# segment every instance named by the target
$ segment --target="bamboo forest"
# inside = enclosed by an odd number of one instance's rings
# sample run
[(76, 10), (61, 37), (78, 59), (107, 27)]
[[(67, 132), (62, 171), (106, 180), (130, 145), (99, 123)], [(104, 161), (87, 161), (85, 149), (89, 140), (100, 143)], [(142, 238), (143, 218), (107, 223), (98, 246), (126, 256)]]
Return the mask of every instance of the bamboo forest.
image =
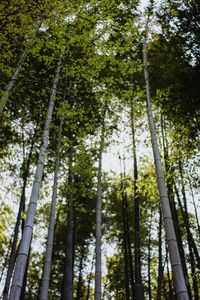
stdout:
[(0, 300), (161, 300), (200, 300), (200, 98), (200, 0), (194, 0), (41, 0), (0, 0), (1, 28), (0, 32), (1, 70), (0, 124)]

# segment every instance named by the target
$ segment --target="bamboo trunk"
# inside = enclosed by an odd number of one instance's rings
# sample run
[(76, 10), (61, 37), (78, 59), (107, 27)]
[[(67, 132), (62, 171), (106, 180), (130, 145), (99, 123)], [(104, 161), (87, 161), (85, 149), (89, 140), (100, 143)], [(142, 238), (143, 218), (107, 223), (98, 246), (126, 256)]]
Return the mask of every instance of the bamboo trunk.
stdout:
[(162, 223), (161, 206), (159, 209), (159, 224), (158, 243), (159, 241), (158, 250), (159, 255), (158, 264), (158, 269), (157, 286), (157, 300), (161, 300), (162, 294), (162, 286), (163, 274), (162, 257)]
[(43, 134), (42, 143), (40, 149), (38, 162), (36, 170), (35, 177), (33, 185), (26, 219), (19, 251), (17, 257), (16, 264), (13, 277), (10, 294), (9, 296), (9, 300), (19, 300), (20, 298), (21, 291), (25, 272), (27, 259), (30, 247), (33, 229), (35, 216), (39, 193), (40, 186), (41, 184), (44, 167), (45, 158), (48, 144), (50, 127), (54, 106), (54, 102), (57, 90), (57, 86), (59, 78), (61, 66), (61, 60), (62, 56), (61, 54), (58, 64), (50, 98), (48, 110)]
[(154, 158), (156, 170), (158, 186), (161, 202), (162, 212), (165, 229), (166, 233), (166, 237), (168, 245), (173, 277), (174, 284), (177, 300), (189, 300), (187, 289), (183, 272), (177, 242), (172, 218), (168, 196), (162, 167), (160, 155), (155, 128), (155, 124), (152, 111), (151, 102), (149, 82), (148, 76), (147, 63), (147, 49), (146, 38), (144, 39), (143, 48), (144, 75), (146, 84), (147, 106), (147, 110), (150, 129)]
[(125, 276), (125, 282), (126, 296), (126, 300), (129, 300), (130, 298), (129, 275), (129, 267), (130, 263), (128, 255), (128, 248), (127, 235), (126, 216), (125, 200), (124, 181), (122, 177), (122, 172), (121, 174), (121, 187), (122, 205), (122, 211), (123, 229), (123, 246), (124, 258)]
[(147, 257), (148, 261), (148, 290), (149, 300), (152, 300), (152, 296), (151, 281), (151, 238), (152, 222), (152, 212), (151, 210), (150, 222), (148, 236), (149, 234), (148, 243), (148, 259)]
[[(180, 224), (179, 220), (175, 201), (174, 197), (173, 184), (173, 180), (171, 180), (168, 176), (166, 181), (167, 185), (167, 189), (169, 194), (170, 207), (171, 209), (174, 226), (176, 236), (181, 258), (181, 262), (183, 269), (183, 271), (187, 286), (189, 298), (192, 298), (192, 294), (191, 289), (189, 277), (188, 273), (188, 269), (186, 264), (185, 253), (181, 236)], [(165, 127), (165, 120), (162, 114), (161, 117), (161, 126), (162, 138), (164, 155), (165, 169), (168, 175), (173, 172), (169, 164), (169, 158), (168, 143), (167, 138), (165, 132), (166, 128)]]
[[(29, 52), (29, 47), (26, 47), (23, 52), (21, 56), (13, 74), (6, 88), (5, 93), (1, 98), (0, 101), (0, 115), (1, 115), (5, 107), (10, 95), (13, 88), (20, 72), (24, 63), (25, 60)], [(35, 33), (33, 39), (34, 40), (41, 25), (41, 22), (35, 31)]]
[(62, 126), (63, 123), (62, 120), (60, 122), (58, 139), (57, 144), (55, 159), (54, 181), (53, 186), (53, 190), (50, 215), (48, 232), (47, 241), (46, 251), (45, 256), (44, 267), (43, 271), (41, 287), (40, 296), (40, 300), (47, 300), (48, 298), (48, 294), (50, 279), (51, 268), (52, 260), (53, 242), (54, 236), (55, 220), (56, 208), (57, 194), (58, 178), (58, 174), (60, 162), (60, 146), (61, 144)]
[(25, 160), (23, 163), (25, 170), (24, 168), (23, 176), (23, 180), (22, 193), (20, 198), (20, 202), (18, 211), (17, 218), (14, 230), (14, 235), (11, 247), (11, 250), (8, 264), (8, 268), (4, 287), (3, 294), (3, 300), (7, 300), (10, 286), (10, 284), (13, 272), (16, 259), (17, 251), (17, 245), (19, 233), (21, 218), (24, 206), (25, 206), (25, 193), (27, 182), (29, 176), (29, 172), (32, 155), (33, 148), (34, 144), (34, 139), (32, 139), (32, 141), (30, 151), (28, 157), (27, 165), (25, 167)]
[(144, 296), (143, 288), (142, 284), (141, 267), (141, 248), (140, 227), (140, 202), (137, 183), (138, 179), (138, 175), (137, 156), (136, 150), (135, 131), (135, 127), (134, 123), (135, 121), (133, 105), (131, 105), (131, 120), (132, 140), (133, 151), (134, 171), (134, 178), (133, 176), (134, 182), (134, 210), (135, 230), (134, 234), (135, 238), (135, 295), (136, 299), (141, 300), (143, 300)]
[(21, 291), (20, 300), (24, 300), (26, 296), (26, 288), (28, 275), (28, 271), (30, 260), (31, 253), (31, 249), (30, 247), (29, 252), (26, 265), (25, 273), (23, 281), (22, 289)]
[(95, 251), (96, 255), (95, 266), (95, 300), (101, 300), (102, 287), (102, 283), (101, 256), (101, 247), (102, 231), (101, 227), (102, 219), (102, 211), (101, 213), (102, 205), (102, 157), (104, 146), (105, 123), (106, 108), (105, 106), (103, 117), (101, 130), (100, 147), (99, 152), (98, 173), (97, 191), (96, 212), (96, 246)]
[(67, 234), (66, 245), (65, 268), (64, 279), (64, 287), (63, 300), (72, 300), (73, 298), (73, 261), (74, 253), (73, 255), (74, 249), (73, 243), (74, 241), (74, 207), (73, 203), (72, 186), (73, 182), (72, 175), (72, 158), (70, 153), (69, 164), (69, 175), (68, 182), (70, 191), (68, 196), (69, 200), (68, 215)]
[(0, 102), (0, 115), (1, 115), (5, 107), (11, 92), (16, 81), (20, 72), (24, 62), (26, 58), (29, 51), (28, 47), (27, 49), (26, 47), (22, 54), (15, 70), (7, 86), (5, 91), (5, 95), (2, 96)]
[(129, 214), (128, 199), (126, 189), (126, 176), (125, 163), (125, 159), (123, 156), (123, 169), (124, 167), (122, 182), (122, 195), (124, 210), (124, 211), (125, 231), (127, 247), (128, 259), (129, 277), (128, 279), (130, 283), (131, 289), (132, 299), (134, 299), (134, 293), (135, 295), (134, 286), (134, 275), (133, 266), (132, 251), (131, 247), (130, 230)]
[(85, 254), (85, 250), (84, 243), (82, 246), (80, 255), (81, 255), (80, 259), (79, 268), (79, 273), (77, 286), (76, 299), (77, 300), (83, 299), (82, 290), (82, 286), (83, 278), (82, 273), (84, 264), (83, 266), (83, 263)]

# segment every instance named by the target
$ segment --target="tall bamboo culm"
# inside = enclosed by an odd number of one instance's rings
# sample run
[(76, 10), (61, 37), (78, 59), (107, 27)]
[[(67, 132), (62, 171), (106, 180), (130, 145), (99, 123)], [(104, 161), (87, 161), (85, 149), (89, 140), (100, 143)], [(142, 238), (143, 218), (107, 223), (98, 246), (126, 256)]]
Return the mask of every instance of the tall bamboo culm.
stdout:
[(167, 190), (166, 188), (164, 175), (162, 167), (160, 155), (155, 128), (155, 124), (152, 111), (151, 102), (150, 89), (149, 82), (147, 64), (147, 40), (148, 39), (144, 38), (143, 45), (143, 57), (144, 71), (144, 75), (146, 86), (147, 110), (149, 124), (150, 130), (153, 153), (157, 177), (158, 187), (161, 201), (162, 213), (166, 235), (169, 252), (173, 278), (174, 286), (177, 300), (189, 300), (189, 298), (186, 285), (181, 263), (179, 251), (178, 247), (172, 218)]
[(40, 296), (40, 300), (47, 300), (48, 298), (48, 294), (50, 278), (51, 267), (52, 261), (53, 241), (54, 237), (55, 221), (56, 208), (57, 194), (58, 178), (58, 174), (60, 162), (60, 149), (61, 145), (62, 127), (63, 121), (61, 118), (59, 129), (59, 133), (56, 150), (55, 161), (54, 179), (53, 188), (51, 207), (51, 209), (49, 221), (49, 225), (47, 238), (47, 242), (45, 256), (43, 273), (42, 278)]
[(36, 170), (35, 174), (35, 178), (33, 183), (31, 195), (27, 213), (26, 219), (21, 242), (19, 250), (17, 257), (15, 268), (12, 281), (10, 294), (8, 300), (19, 300), (20, 298), (23, 281), (26, 268), (27, 259), (31, 243), (32, 233), (33, 231), (34, 221), (38, 199), (40, 186), (41, 184), (47, 147), (48, 146), (50, 126), (51, 124), (54, 106), (55, 98), (57, 90), (57, 86), (60, 74), (61, 64), (63, 49), (61, 54), (59, 60), (51, 93), (47, 115), (44, 128), (42, 140), (42, 144), (40, 148), (38, 161)]
[(102, 287), (102, 283), (101, 258), (101, 247), (102, 231), (101, 227), (102, 219), (102, 211), (101, 213), (102, 207), (102, 157), (104, 145), (105, 124), (105, 120), (106, 108), (105, 108), (103, 116), (101, 132), (100, 145), (99, 154), (98, 175), (97, 192), (96, 213), (96, 243), (95, 254), (96, 252), (95, 261), (95, 300), (101, 300)]
[[(24, 50), (13, 73), (13, 74), (9, 81), (5, 91), (5, 94), (1, 97), (0, 102), (0, 115), (2, 114), (8, 100), (14, 86), (16, 82), (20, 72), (23, 66), (30, 49), (28, 45)], [(37, 35), (38, 32), (41, 26), (41, 21), (35, 30), (33, 38), (33, 41)]]

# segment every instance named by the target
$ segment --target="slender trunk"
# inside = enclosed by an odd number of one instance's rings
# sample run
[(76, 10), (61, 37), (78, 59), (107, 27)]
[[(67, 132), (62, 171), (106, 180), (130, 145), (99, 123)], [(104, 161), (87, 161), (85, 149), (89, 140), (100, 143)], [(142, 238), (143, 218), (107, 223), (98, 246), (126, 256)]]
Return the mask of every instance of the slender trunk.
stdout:
[(124, 258), (125, 276), (125, 282), (126, 296), (126, 300), (128, 300), (130, 299), (129, 274), (129, 266), (130, 264), (128, 255), (128, 251), (127, 234), (126, 217), (125, 199), (124, 182), (123, 178), (122, 177), (122, 172), (121, 175), (121, 187), (122, 205), (122, 211), (123, 229), (123, 246)]
[(106, 108), (105, 106), (104, 110), (102, 124), (101, 130), (100, 147), (99, 152), (98, 173), (97, 191), (96, 212), (96, 246), (95, 250), (96, 254), (95, 267), (95, 300), (101, 300), (102, 287), (102, 283), (101, 258), (101, 246), (102, 232), (101, 228), (102, 218), (102, 211), (101, 213), (102, 205), (102, 158), (104, 146), (105, 123)]
[[(15, 85), (15, 83), (21, 70), (25, 60), (29, 52), (29, 47), (26, 47), (23, 52), (21, 56), (13, 74), (7, 86), (3, 96), (1, 97), (0, 102), (0, 115), (1, 115), (5, 107), (10, 95), (14, 85)], [(35, 34), (33, 39), (34, 39), (38, 32), (41, 25), (41, 23), (35, 31)]]
[(149, 234), (148, 243), (148, 259), (147, 257), (148, 261), (148, 290), (149, 300), (152, 300), (152, 296), (151, 283), (151, 238), (152, 222), (152, 213), (151, 211), (150, 222), (149, 227), (149, 231), (148, 236)]
[(74, 218), (74, 213), (73, 196), (72, 189), (73, 185), (73, 181), (72, 160), (72, 151), (70, 148), (69, 153), (69, 169), (68, 184), (69, 188), (68, 201), (69, 199), (68, 206), (68, 221), (67, 228), (66, 249), (65, 263), (64, 282), (64, 287), (63, 300), (72, 300), (73, 298), (73, 268), (74, 248)]
[(8, 84), (4, 93), (6, 93), (1, 97), (0, 104), (0, 115), (1, 115), (5, 107), (11, 92), (15, 83), (17, 79), (21, 69), (29, 51), (28, 47), (27, 49), (26, 47), (22, 54), (15, 70)]
[(95, 257), (95, 252), (92, 259), (90, 274), (89, 272), (88, 284), (87, 289), (87, 293), (86, 300), (90, 300), (90, 288), (92, 277), (93, 270)]
[(189, 298), (186, 285), (181, 263), (175, 232), (172, 218), (168, 196), (167, 189), (166, 190), (164, 175), (162, 167), (160, 155), (155, 128), (155, 124), (152, 111), (150, 93), (148, 74), (147, 67), (147, 49), (146, 40), (145, 38), (143, 46), (144, 73), (146, 85), (147, 105), (148, 118), (149, 122), (153, 151), (156, 170), (159, 191), (161, 202), (162, 212), (163, 218), (166, 234), (167, 241), (169, 249), (170, 260), (171, 264), (176, 296), (177, 296), (177, 300), (188, 300)]
[(22, 285), (25, 272), (27, 259), (29, 251), (32, 236), (34, 221), (39, 193), (40, 186), (41, 184), (44, 166), (46, 152), (48, 144), (50, 126), (54, 107), (54, 102), (56, 94), (58, 81), (59, 79), (61, 64), (61, 59), (62, 55), (61, 54), (59, 61), (53, 86), (49, 104), (45, 126), (43, 134), (42, 143), (40, 150), (38, 162), (36, 170), (35, 177), (32, 189), (28, 210), (21, 242), (20, 247), (17, 258), (14, 272), (9, 300), (19, 300), (21, 292)]
[(135, 127), (134, 123), (135, 121), (133, 105), (131, 105), (131, 120), (132, 140), (133, 155), (134, 167), (134, 210), (135, 230), (134, 234), (135, 236), (135, 295), (136, 299), (141, 300), (144, 298), (144, 294), (143, 290), (141, 274), (141, 248), (140, 227), (140, 201), (139, 197), (137, 181), (138, 181), (138, 174), (137, 157), (136, 150), (135, 131)]
[(128, 251), (129, 263), (130, 281), (131, 287), (132, 299), (134, 299), (134, 293), (135, 295), (134, 286), (134, 279), (133, 262), (131, 246), (130, 233), (129, 216), (129, 212), (127, 196), (126, 190), (124, 194), (125, 204), (125, 210), (126, 224), (127, 230), (126, 228), (127, 236), (127, 243)]
[(22, 193), (20, 198), (20, 202), (18, 211), (17, 218), (14, 230), (14, 235), (11, 247), (11, 250), (8, 264), (8, 268), (4, 287), (3, 296), (3, 300), (7, 300), (10, 286), (10, 284), (13, 272), (16, 259), (17, 251), (17, 245), (20, 227), (20, 225), (22, 214), (25, 204), (25, 193), (27, 182), (29, 175), (29, 171), (31, 162), (32, 154), (34, 143), (34, 137), (32, 140), (30, 151), (28, 157), (27, 163), (25, 166), (25, 161), (24, 159), (23, 165), (25, 169), (24, 168), (23, 175), (23, 180)]
[(129, 214), (128, 200), (126, 190), (126, 177), (125, 162), (125, 158), (123, 158), (123, 165), (124, 169), (122, 183), (122, 196), (124, 199), (124, 207), (125, 221), (126, 231), (127, 247), (128, 255), (129, 273), (129, 279), (131, 288), (132, 298), (133, 300), (134, 298), (134, 278), (133, 263), (131, 246), (130, 233)]
[(46, 251), (45, 256), (43, 273), (42, 278), (40, 296), (40, 300), (47, 300), (48, 298), (48, 292), (49, 288), (50, 278), (52, 259), (53, 242), (54, 236), (55, 219), (56, 209), (57, 194), (58, 178), (58, 174), (60, 162), (60, 147), (61, 143), (62, 127), (63, 121), (61, 120), (60, 122), (58, 139), (57, 143), (55, 159), (54, 181), (53, 186), (52, 200), (51, 205), (51, 209), (49, 221), (49, 225), (47, 239)]
[(163, 274), (162, 257), (162, 221), (161, 206), (159, 209), (159, 230), (158, 243), (159, 241), (158, 250), (159, 255), (158, 264), (158, 269), (157, 288), (157, 300), (161, 300), (162, 294), (162, 284)]
[(82, 275), (83, 267), (83, 263), (85, 252), (84, 244), (83, 243), (82, 247), (80, 255), (81, 255), (80, 259), (79, 268), (79, 274), (77, 287), (76, 300), (78, 300), (83, 299), (82, 290), (82, 282), (83, 280)]

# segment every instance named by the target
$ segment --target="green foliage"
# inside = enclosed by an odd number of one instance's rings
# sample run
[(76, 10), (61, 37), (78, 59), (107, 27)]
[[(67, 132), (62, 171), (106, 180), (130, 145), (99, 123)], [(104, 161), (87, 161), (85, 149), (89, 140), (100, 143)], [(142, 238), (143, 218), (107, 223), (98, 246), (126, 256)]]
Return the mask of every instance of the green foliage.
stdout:
[[(26, 296), (28, 300), (38, 298), (45, 246), (44, 241), (49, 219), (52, 177), (55, 161), (55, 151), (58, 141), (58, 129), (60, 121), (64, 121), (61, 144), (61, 164), (59, 172), (59, 186), (52, 272), (49, 299), (60, 299), (63, 289), (63, 281), (69, 196), (72, 192), (75, 230), (74, 239), (75, 245), (74, 274), (74, 297), (78, 286), (79, 265), (84, 247), (81, 299), (86, 297), (91, 251), (94, 245), (97, 172), (96, 166), (99, 152), (99, 137), (103, 118), (105, 122), (105, 152), (111, 144), (112, 138), (121, 131), (121, 122), (125, 123), (124, 135), (129, 126), (130, 108), (133, 104), (137, 139), (143, 130), (147, 131), (142, 56), (142, 31), (138, 1), (97, 0), (87, 1), (63, 1), (57, 0), (35, 1), (13, 0), (0, 3), (2, 26), (0, 35), (1, 53), (1, 94), (4, 98), (9, 95), (4, 92), (24, 50), (29, 50), (8, 100), (0, 122), (0, 152), (2, 175), (7, 170), (12, 177), (22, 178), (23, 173), (19, 157), (27, 163), (27, 154), (34, 139), (33, 159), (30, 166), (31, 182), (46, 116), (47, 109), (57, 66), (61, 51), (65, 49), (62, 60), (61, 73), (58, 85), (45, 170), (36, 220), (36, 229), (33, 236), (36, 243), (31, 253)], [(180, 185), (180, 178), (178, 170), (179, 160), (184, 163), (191, 179), (193, 189), (199, 187), (198, 169), (199, 115), (200, 74), (199, 53), (199, 1), (172, 1), (164, 0), (156, 12), (156, 19), (160, 32), (152, 34), (148, 44), (150, 83), (153, 105), (159, 138), (162, 142), (162, 149), (168, 148), (168, 158), (164, 154), (167, 181)], [(105, 299), (125, 299), (125, 279), (123, 241), (123, 226), (121, 188), (121, 178), (116, 174), (103, 173), (103, 234), (106, 245), (115, 249), (113, 256), (107, 257), (106, 272), (104, 279)], [(148, 282), (147, 277), (149, 242), (151, 252), (150, 265), (152, 296), (156, 299), (157, 289), (159, 202), (155, 170), (151, 159), (144, 157), (140, 160), (138, 168), (139, 173), (138, 186), (140, 202), (141, 218), (142, 271), (145, 295), (148, 299)], [(3, 203), (0, 215), (0, 251), (2, 264), (6, 262), (5, 253), (9, 246), (9, 236), (7, 232), (13, 217), (9, 204)], [(126, 190), (128, 199), (131, 246), (134, 251), (134, 220), (133, 181), (131, 172), (126, 179)], [(169, 292), (163, 236), (163, 258), (165, 290), (163, 285), (162, 293), (170, 297)], [(187, 236), (179, 206), (177, 210), (182, 237), (187, 253)], [(196, 220), (191, 210), (189, 216), (191, 229), (195, 236), (197, 232)], [(13, 195), (19, 195), (17, 179), (14, 185), (10, 184), (5, 193), (13, 188)], [(74, 184), (69, 187), (69, 170), (73, 173)], [(191, 275), (191, 263), (187, 254), (187, 269)], [(165, 120), (164, 129), (160, 124), (160, 113)], [(151, 0), (150, 14), (157, 9)], [(94, 293), (93, 286), (94, 274), (92, 274), (91, 299)], [(189, 191), (189, 182), (185, 179), (185, 188)], [(137, 143), (145, 142), (140, 137)], [(72, 165), (69, 157), (71, 153), (73, 160)], [(165, 134), (162, 138), (162, 128)]]

